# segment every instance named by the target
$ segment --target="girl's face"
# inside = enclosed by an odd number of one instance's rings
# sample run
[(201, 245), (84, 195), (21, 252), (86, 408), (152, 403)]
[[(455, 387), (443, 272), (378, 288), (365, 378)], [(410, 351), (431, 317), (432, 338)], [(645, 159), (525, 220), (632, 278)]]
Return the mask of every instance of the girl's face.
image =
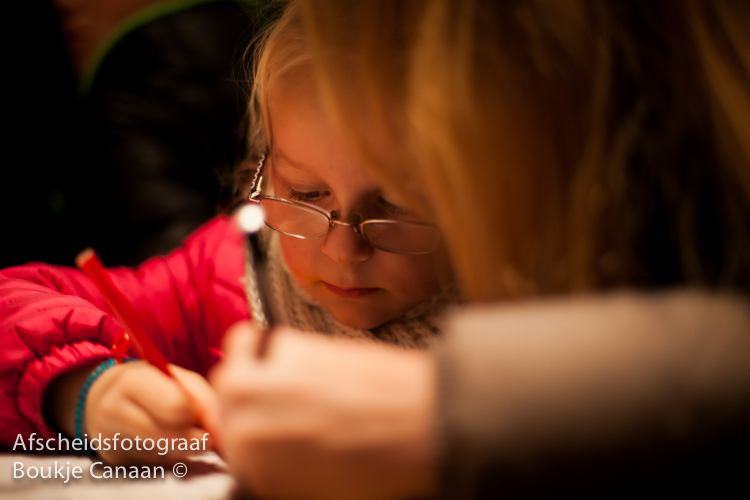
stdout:
[[(297, 283), (332, 313), (339, 322), (352, 327), (371, 329), (403, 314), (441, 288), (450, 276), (447, 256), (442, 243), (434, 253), (423, 255), (404, 255), (385, 252), (371, 247), (350, 227), (334, 225), (321, 239), (304, 240), (280, 234), (281, 249), (288, 267)], [(351, 221), (356, 213), (364, 219), (376, 218), (414, 220), (399, 201), (383, 190), (358, 160), (322, 110), (315, 91), (301, 91), (300, 86), (285, 88), (270, 97), (269, 107), (272, 126), (273, 145), (268, 159), (275, 196), (314, 204), (330, 212), (337, 209), (342, 221)]]

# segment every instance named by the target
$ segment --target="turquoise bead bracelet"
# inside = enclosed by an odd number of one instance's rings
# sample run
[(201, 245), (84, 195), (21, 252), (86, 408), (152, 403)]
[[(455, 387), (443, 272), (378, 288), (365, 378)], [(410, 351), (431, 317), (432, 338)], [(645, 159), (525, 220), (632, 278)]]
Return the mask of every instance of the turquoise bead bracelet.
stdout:
[[(81, 388), (78, 398), (75, 415), (75, 438), (82, 440), (84, 439), (83, 432), (83, 420), (86, 400), (89, 391), (94, 382), (109, 368), (115, 365), (117, 361), (113, 358), (110, 358), (98, 366), (88, 377)], [(122, 362), (137, 361), (133, 358), (125, 358)]]

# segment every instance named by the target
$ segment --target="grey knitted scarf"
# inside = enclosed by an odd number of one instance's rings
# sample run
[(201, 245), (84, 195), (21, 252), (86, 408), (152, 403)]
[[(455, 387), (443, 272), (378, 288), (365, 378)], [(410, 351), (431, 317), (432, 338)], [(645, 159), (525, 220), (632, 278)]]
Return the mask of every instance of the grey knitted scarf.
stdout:
[[(446, 307), (459, 302), (459, 295), (455, 286), (451, 284), (418, 304), (405, 314), (371, 330), (353, 328), (339, 323), (330, 312), (300, 287), (291, 275), (282, 256), (278, 233), (265, 229), (263, 235), (268, 247), (270, 270), (273, 280), (272, 299), (276, 301), (285, 317), (279, 318), (280, 322), (303, 331), (326, 333), (335, 336), (381, 341), (410, 348), (426, 348), (431, 338), (440, 334), (440, 319)], [(254, 277), (251, 266), (246, 265), (245, 288), (252, 315), (254, 300)]]

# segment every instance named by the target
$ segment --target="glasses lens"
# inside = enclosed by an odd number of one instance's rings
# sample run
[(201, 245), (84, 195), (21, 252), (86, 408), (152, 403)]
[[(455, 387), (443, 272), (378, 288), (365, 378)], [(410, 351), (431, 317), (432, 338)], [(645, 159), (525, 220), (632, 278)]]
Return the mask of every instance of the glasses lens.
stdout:
[(318, 238), (325, 234), (329, 225), (329, 220), (325, 215), (311, 208), (288, 201), (263, 198), (260, 202), (260, 206), (264, 211), (265, 221), (268, 226), (275, 230), (288, 235), (304, 238)]
[(423, 224), (394, 221), (367, 221), (362, 226), (362, 233), (368, 243), (375, 248), (393, 253), (410, 254), (423, 254), (432, 252), (436, 249), (440, 241), (440, 232), (434, 227)]

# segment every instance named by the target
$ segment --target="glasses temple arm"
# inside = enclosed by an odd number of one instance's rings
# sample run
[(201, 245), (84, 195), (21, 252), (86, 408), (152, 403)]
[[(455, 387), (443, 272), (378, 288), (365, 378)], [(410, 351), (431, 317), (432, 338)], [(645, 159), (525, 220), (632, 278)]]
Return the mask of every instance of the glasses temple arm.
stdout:
[(260, 175), (268, 152), (264, 152), (260, 159), (250, 187), (250, 194), (249, 199), (255, 201), (257, 200), (261, 193), (263, 177)]

